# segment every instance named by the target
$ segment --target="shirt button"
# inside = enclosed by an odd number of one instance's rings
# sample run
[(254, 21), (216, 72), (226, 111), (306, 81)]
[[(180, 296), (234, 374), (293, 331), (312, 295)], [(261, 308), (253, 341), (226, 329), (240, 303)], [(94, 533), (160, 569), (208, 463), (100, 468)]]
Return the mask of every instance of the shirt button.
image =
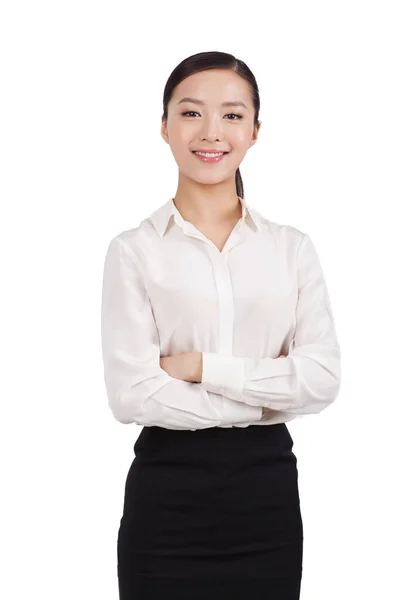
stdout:
[(220, 394), (225, 395), (226, 393), (226, 388), (220, 388), (220, 391), (219, 389)]

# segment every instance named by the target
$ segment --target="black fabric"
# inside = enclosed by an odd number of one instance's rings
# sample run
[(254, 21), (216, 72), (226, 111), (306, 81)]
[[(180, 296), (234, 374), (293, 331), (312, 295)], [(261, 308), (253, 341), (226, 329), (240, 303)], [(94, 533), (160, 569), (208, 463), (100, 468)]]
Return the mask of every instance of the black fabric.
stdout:
[(269, 425), (251, 425), (245, 428), (211, 428), (199, 430), (171, 430), (159, 427), (144, 427), (134, 446), (134, 457), (126, 479), (123, 513), (118, 534), (118, 576), (120, 600), (201, 600), (220, 600), (224, 597), (234, 600), (299, 600), (303, 553), (303, 529), (298, 488), (297, 459), (292, 450), (293, 441), (285, 423)]

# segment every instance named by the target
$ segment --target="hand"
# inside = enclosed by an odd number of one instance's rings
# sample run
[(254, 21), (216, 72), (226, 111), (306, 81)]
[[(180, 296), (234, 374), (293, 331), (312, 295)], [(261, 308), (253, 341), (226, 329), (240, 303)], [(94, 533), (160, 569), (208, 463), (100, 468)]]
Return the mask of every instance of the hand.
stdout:
[(186, 353), (182, 353), (175, 355), (160, 357), (160, 364), (161, 368), (174, 378), (189, 382), (200, 383), (202, 376), (202, 352), (188, 352)]

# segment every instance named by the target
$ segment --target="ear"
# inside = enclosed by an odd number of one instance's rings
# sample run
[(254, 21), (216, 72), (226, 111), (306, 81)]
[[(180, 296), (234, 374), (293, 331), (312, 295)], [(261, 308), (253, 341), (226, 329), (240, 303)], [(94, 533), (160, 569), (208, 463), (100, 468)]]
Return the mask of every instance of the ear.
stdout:
[(164, 120), (162, 120), (161, 131), (161, 135), (166, 143), (169, 144), (169, 139), (167, 127), (167, 122)]
[(249, 146), (249, 148), (253, 146), (257, 140), (258, 138), (259, 131), (261, 126), (261, 121), (257, 121), (259, 122), (254, 126), (254, 129), (253, 133)]

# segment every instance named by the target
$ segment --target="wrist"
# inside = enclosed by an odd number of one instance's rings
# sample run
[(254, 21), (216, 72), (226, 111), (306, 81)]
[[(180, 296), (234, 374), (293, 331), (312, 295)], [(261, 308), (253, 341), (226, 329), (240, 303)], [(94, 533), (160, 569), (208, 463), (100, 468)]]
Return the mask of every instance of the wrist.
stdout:
[(188, 381), (195, 383), (200, 383), (202, 379), (202, 352), (190, 352), (189, 355), (189, 359), (188, 364), (189, 366)]

